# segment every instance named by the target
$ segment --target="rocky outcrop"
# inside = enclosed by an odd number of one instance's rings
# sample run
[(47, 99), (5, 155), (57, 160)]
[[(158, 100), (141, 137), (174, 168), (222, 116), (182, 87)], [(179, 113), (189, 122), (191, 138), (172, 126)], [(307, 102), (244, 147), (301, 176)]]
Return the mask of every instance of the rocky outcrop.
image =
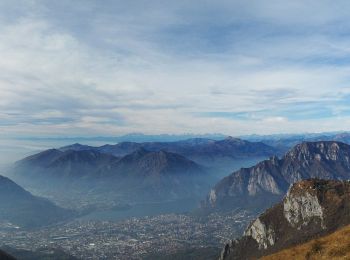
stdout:
[(289, 192), (286, 197), (283, 204), (284, 215), (288, 222), (294, 227), (300, 229), (304, 226), (308, 225), (311, 220), (316, 218), (320, 219), (321, 223), (323, 222), (323, 211), (319, 201), (316, 195), (313, 195), (306, 191), (305, 194), (300, 194), (294, 195)]
[[(350, 179), (350, 146), (346, 144), (337, 142), (307, 142), (296, 146), (288, 152), (280, 159), (273, 157), (268, 160), (263, 161), (250, 168), (243, 168), (222, 179), (212, 190), (203, 204), (203, 207), (215, 210), (231, 210), (237, 208), (241, 208), (260, 211), (267, 208), (281, 199), (286, 193), (291, 184), (304, 179), (314, 178), (342, 180)], [(305, 208), (306, 211), (310, 210), (317, 214), (317, 205), (307, 205), (314, 208)], [(213, 194), (215, 194), (215, 200), (213, 200)], [(290, 207), (294, 201), (290, 201)]]
[(261, 215), (249, 225), (241, 239), (232, 241), (225, 246), (220, 256), (220, 260), (244, 259), (253, 259), (276, 252), (284, 248), (296, 245), (319, 236), (328, 234), (343, 226), (350, 224), (350, 181), (340, 181), (312, 179), (310, 180), (304, 180), (294, 184), (289, 190), (283, 201), (271, 208)]
[(211, 189), (211, 190), (209, 194), (209, 201), (210, 205), (215, 205), (216, 201), (216, 193), (214, 189)]

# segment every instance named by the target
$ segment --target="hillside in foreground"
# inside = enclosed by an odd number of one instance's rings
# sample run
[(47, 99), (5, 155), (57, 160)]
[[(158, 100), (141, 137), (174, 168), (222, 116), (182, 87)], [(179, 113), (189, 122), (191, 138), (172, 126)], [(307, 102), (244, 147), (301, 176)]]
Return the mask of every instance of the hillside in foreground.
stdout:
[[(350, 224), (350, 220), (349, 216), (350, 210), (350, 181), (345, 181), (312, 179), (298, 182), (291, 187), (283, 201), (279, 203), (267, 210), (251, 223), (244, 233), (243, 237), (237, 240), (232, 241), (226, 245), (221, 254), (220, 260), (228, 260), (257, 259), (261, 257), (273, 254), (280, 251), (332, 233), (341, 228)], [(286, 259), (294, 259), (290, 257)]]
[(308, 259), (312, 260), (321, 259), (350, 259), (350, 225), (349, 225), (329, 235), (316, 239), (314, 239), (306, 243), (287, 249), (281, 251), (277, 253), (261, 258), (263, 260), (277, 260), (288, 259), (301, 260)]

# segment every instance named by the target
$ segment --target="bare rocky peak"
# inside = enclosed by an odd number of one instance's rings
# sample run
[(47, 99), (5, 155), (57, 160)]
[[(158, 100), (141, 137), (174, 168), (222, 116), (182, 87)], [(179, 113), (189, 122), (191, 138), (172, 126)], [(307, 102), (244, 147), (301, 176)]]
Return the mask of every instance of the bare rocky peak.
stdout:
[(317, 161), (325, 160), (329, 160), (333, 161), (340, 160), (345, 160), (349, 161), (350, 150), (348, 145), (340, 142), (330, 141), (322, 141), (320, 142), (305, 142), (297, 145), (286, 154), (285, 158), (302, 161), (303, 160), (319, 160)]
[(326, 180), (313, 179), (309, 180), (304, 180), (294, 184), (289, 190), (283, 201), (271, 208), (261, 215), (250, 224), (244, 233), (243, 237), (239, 240), (232, 241), (226, 245), (221, 255), (220, 260), (236, 259), (249, 259), (266, 255), (276, 252), (284, 248), (292, 246), (313, 238), (330, 233), (337, 229), (350, 223), (350, 181), (344, 181)]
[(228, 209), (251, 206), (255, 209), (260, 207), (263, 209), (270, 205), (266, 203), (277, 202), (286, 193), (290, 185), (298, 181), (311, 178), (334, 179), (339, 179), (343, 180), (350, 179), (350, 146), (346, 144), (338, 142), (330, 141), (322, 142), (307, 142), (297, 145), (288, 152), (280, 159), (274, 156), (267, 160), (261, 162), (250, 168), (243, 168), (222, 179), (211, 191), (207, 198), (207, 202), (204, 206), (220, 209)]

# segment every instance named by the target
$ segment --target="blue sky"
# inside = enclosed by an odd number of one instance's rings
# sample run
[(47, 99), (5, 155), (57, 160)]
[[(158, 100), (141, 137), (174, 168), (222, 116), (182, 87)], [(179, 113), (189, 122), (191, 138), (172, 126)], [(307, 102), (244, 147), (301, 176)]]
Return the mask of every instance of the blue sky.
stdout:
[(7, 137), (32, 136), (73, 136), (118, 135), (133, 132), (142, 132), (148, 134), (171, 133), (224, 133), (229, 135), (313, 132), (350, 130), (350, 17), (350, 3), (346, 1), (178, 1), (108, 1), (39, 1), (1, 0), (0, 8), (0, 135)]

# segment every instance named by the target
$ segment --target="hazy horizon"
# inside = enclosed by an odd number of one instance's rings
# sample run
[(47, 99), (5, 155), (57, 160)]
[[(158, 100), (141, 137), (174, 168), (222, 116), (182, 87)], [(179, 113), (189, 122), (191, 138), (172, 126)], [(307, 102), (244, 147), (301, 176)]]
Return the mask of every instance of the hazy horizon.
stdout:
[(148, 135), (140, 133), (130, 133), (125, 135), (107, 136), (53, 136), (35, 137), (27, 136), (16, 137), (0, 138), (0, 154), (3, 154), (0, 158), (0, 168), (2, 166), (11, 164), (16, 161), (44, 150), (54, 148), (58, 148), (76, 143), (93, 146), (101, 146), (107, 144), (116, 144), (119, 142), (128, 141), (141, 142), (160, 141), (158, 142), (167, 141), (173, 141), (189, 139), (198, 137), (201, 138), (222, 139), (229, 136), (244, 139), (254, 138), (255, 137), (262, 140), (265, 138), (284, 138), (289, 136), (308, 135), (330, 135), (340, 133), (349, 133), (346, 131), (336, 131), (334, 132), (314, 132), (292, 133), (280, 133), (268, 135), (262, 135), (256, 134), (236, 136), (228, 134), (215, 133), (197, 134), (192, 133), (174, 134), (170, 134)]

